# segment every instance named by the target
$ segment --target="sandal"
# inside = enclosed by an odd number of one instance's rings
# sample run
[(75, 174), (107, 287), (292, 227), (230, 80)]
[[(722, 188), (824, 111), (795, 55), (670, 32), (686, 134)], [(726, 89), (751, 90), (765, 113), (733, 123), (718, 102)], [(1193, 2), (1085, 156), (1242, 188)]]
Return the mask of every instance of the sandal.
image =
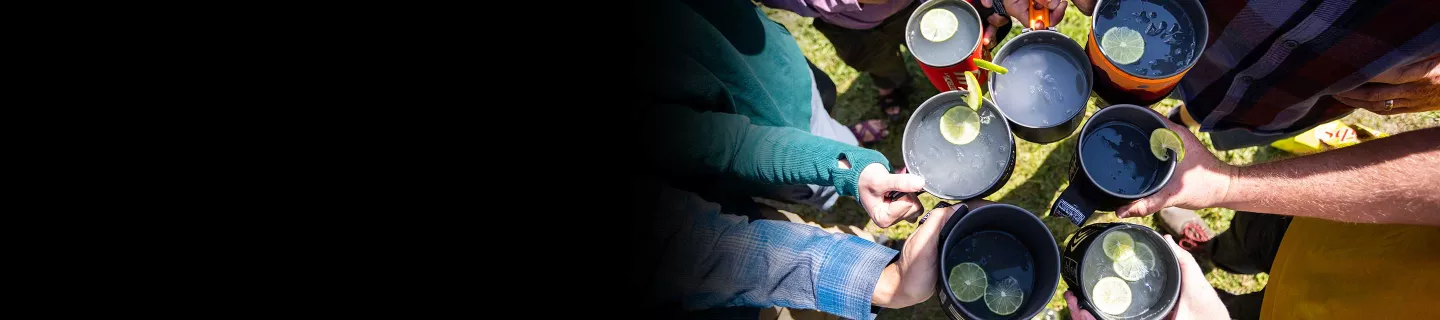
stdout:
[(892, 90), (890, 94), (882, 95), (877, 95), (877, 106), (881, 111), (889, 117), (890, 121), (896, 121), (900, 120), (903, 112), (903, 108), (908, 107), (908, 98), (912, 90), (908, 85), (903, 85)]
[(876, 119), (862, 121), (854, 125), (850, 126), (850, 129), (862, 146), (869, 147), (875, 143), (885, 139), (889, 134), (888, 125), (882, 120)]

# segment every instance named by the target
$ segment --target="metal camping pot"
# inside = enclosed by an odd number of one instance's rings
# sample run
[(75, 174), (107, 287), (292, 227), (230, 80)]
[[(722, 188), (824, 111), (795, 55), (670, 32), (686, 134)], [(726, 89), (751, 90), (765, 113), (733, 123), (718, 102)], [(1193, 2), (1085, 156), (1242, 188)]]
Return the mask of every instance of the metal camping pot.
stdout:
[(992, 80), (989, 84), (991, 95), (999, 109), (1009, 122), (1016, 136), (1035, 143), (1051, 143), (1068, 137), (1077, 128), (1084, 113), (1093, 84), (1090, 62), (1085, 58), (1085, 51), (1073, 40), (1049, 27), (1048, 10), (1033, 2), (1029, 7), (1031, 19), (1022, 33), (1008, 42), (996, 53), (994, 63), (1009, 69), (1007, 74), (989, 73)]

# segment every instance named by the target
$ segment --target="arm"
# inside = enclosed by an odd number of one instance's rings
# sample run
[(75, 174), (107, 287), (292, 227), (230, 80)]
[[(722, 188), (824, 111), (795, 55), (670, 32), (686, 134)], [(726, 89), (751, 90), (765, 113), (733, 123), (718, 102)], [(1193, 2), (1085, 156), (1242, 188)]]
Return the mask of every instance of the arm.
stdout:
[(1440, 225), (1440, 214), (1433, 211), (1440, 206), (1440, 128), (1429, 128), (1401, 134), (1311, 156), (1300, 157), (1239, 168), (1229, 183), (1231, 191), (1214, 205), (1239, 210), (1278, 213), (1357, 223)]
[(812, 226), (781, 221), (764, 220), (748, 221), (745, 217), (722, 214), (718, 205), (707, 202), (693, 194), (668, 188), (658, 194), (670, 204), (661, 206), (662, 227), (669, 234), (658, 238), (671, 239), (667, 245), (660, 283), (672, 283), (674, 287), (665, 296), (680, 296), (684, 309), (693, 310), (728, 306), (783, 307), (819, 310), (853, 319), (867, 319), (873, 301), (894, 289), (876, 290), (878, 280), (897, 251), (851, 235), (831, 234)]
[(759, 220), (752, 222), (743, 217), (723, 214), (718, 206), (690, 193), (670, 188), (659, 188), (651, 193), (659, 196), (654, 239), (661, 239), (666, 253), (658, 281), (673, 284), (662, 296), (681, 296), (685, 308), (692, 310), (724, 306), (779, 306), (819, 310), (853, 319), (869, 318), (871, 305), (893, 308), (903, 308), (925, 301), (933, 294), (937, 278), (939, 229), (960, 206), (932, 210), (907, 241), (897, 261), (895, 250), (851, 235), (828, 233), (812, 226), (781, 221)]
[(651, 121), (659, 126), (646, 135), (659, 140), (655, 144), (654, 164), (672, 176), (693, 172), (722, 172), (755, 182), (786, 185), (809, 184), (835, 186), (840, 195), (855, 196), (878, 226), (887, 227), (922, 210), (915, 194), (892, 199), (885, 196), (892, 191), (918, 192), (924, 189), (924, 179), (911, 174), (891, 174), (887, 159), (879, 152), (820, 137), (793, 128), (771, 127), (752, 125), (746, 116), (720, 113), (701, 113), (683, 106), (669, 106), (650, 113), (661, 118)]
[[(647, 135), (659, 140), (655, 145), (657, 165), (670, 170), (687, 171), (698, 169), (728, 173), (752, 181), (769, 184), (811, 184), (835, 186), (842, 195), (857, 195), (860, 173), (868, 166), (878, 163), (887, 174), (889, 161), (879, 152), (820, 137), (792, 128), (759, 126), (752, 124), (746, 116), (720, 113), (701, 113), (684, 106), (661, 107), (655, 113), (659, 127)], [(848, 160), (848, 165), (842, 165), (841, 158)]]
[(1181, 135), (1187, 150), (1186, 160), (1177, 166), (1175, 177), (1158, 193), (1117, 209), (1117, 213), (1123, 217), (1147, 215), (1169, 206), (1197, 209), (1210, 207), (1318, 218), (1343, 222), (1440, 226), (1440, 215), (1432, 211), (1440, 205), (1440, 142), (1440, 128), (1422, 129), (1318, 154), (1243, 167), (1232, 166), (1218, 160), (1185, 128), (1172, 123), (1169, 127)]

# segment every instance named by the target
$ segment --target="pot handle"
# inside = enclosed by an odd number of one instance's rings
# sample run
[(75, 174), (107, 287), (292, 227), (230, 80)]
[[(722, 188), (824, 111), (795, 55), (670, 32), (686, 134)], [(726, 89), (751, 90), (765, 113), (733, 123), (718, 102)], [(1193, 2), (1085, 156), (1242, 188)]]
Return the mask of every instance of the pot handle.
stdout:
[(1072, 180), (1071, 184), (1066, 188), (1052, 206), (1051, 216), (1056, 216), (1065, 217), (1076, 226), (1080, 226), (1096, 211), (1095, 206), (1084, 198), (1081, 194), (1079, 186)]
[[(936, 205), (935, 209), (945, 208), (952, 206), (959, 206), (953, 214), (949, 217), (941, 228), (939, 236), (940, 243), (944, 243), (944, 239), (946, 239), (950, 231), (961, 218), (970, 212), (970, 208), (965, 203), (961, 202), (953, 204), (942, 201)], [(927, 216), (923, 217), (917, 222), (921, 223), (928, 218), (928, 210), (927, 212)]]
[[(1044, 5), (1032, 0), (1028, 7), (1029, 20), (1027, 26), (1031, 30), (1039, 30), (1049, 28), (1050, 24), (1049, 17), (1050, 13), (1047, 7)], [(1054, 2), (1058, 0), (1050, 0)]]

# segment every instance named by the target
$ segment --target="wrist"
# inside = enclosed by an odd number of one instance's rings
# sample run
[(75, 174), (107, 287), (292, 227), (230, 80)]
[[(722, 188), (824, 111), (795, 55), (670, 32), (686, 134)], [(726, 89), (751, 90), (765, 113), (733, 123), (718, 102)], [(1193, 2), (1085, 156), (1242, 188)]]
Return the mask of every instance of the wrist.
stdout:
[(872, 164), (879, 164), (882, 173), (889, 173), (888, 161), (885, 156), (877, 151), (858, 147), (844, 146), (839, 150), (837, 160), (843, 159), (848, 164), (848, 168), (842, 168), (842, 163), (837, 163), (832, 171), (831, 180), (831, 185), (836, 187), (838, 192), (844, 196), (858, 196), (860, 174)]
[(897, 265), (892, 263), (885, 267), (876, 283), (871, 302), (873, 305), (890, 308), (893, 304), (896, 292), (900, 282), (899, 270)]
[(1216, 174), (1217, 176), (1213, 184), (1217, 190), (1215, 190), (1212, 203), (1206, 205), (1206, 207), (1229, 207), (1242, 199), (1238, 199), (1242, 193), (1237, 191), (1240, 187), (1244, 168), (1223, 163), (1221, 162)]

